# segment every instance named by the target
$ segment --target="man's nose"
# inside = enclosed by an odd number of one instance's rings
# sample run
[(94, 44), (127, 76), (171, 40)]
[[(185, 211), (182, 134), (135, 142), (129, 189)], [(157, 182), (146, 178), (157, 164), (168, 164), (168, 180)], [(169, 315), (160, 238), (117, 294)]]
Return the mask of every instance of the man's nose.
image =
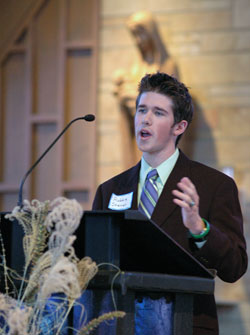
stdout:
[(151, 111), (148, 111), (148, 112), (144, 114), (143, 123), (146, 124), (151, 124), (152, 122), (152, 115)]

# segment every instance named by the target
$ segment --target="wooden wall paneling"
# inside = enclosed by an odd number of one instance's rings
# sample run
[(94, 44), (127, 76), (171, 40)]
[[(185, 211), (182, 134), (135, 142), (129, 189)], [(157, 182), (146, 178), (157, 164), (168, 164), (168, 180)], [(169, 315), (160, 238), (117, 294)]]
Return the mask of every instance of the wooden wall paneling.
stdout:
[(26, 73), (27, 67), (26, 44), (27, 46), (27, 31), (25, 30), (18, 37), (7, 55), (1, 61), (1, 90), (0, 88), (1, 114), (2, 119), (1, 126), (1, 164), (1, 176), (0, 191), (1, 201), (0, 208), (6, 210), (12, 210), (17, 203), (18, 197), (19, 184), (23, 174), (26, 169), (26, 163), (27, 143), (25, 140), (27, 132), (25, 127), (26, 121), (26, 107), (27, 100), (25, 98), (27, 87)]
[[(25, 146), (23, 140), (25, 136), (25, 102), (24, 98), (25, 90), (25, 55), (22, 51), (18, 53), (11, 53), (2, 64), (2, 103), (3, 125), (2, 124), (4, 138), (2, 148), (2, 178), (5, 191), (2, 195), (2, 206), (8, 210), (10, 210), (17, 204), (18, 186), (22, 174), (21, 172), (25, 167), (23, 157), (25, 150)], [(5, 139), (8, 135), (8, 140)]]
[[(57, 189), (57, 172), (55, 168), (55, 163), (57, 159), (56, 151), (56, 147), (54, 147), (47, 154), (44, 158), (32, 173), (31, 178), (32, 181), (31, 196), (32, 199), (39, 199), (40, 201), (51, 200), (58, 196)], [(38, 158), (54, 140), (56, 131), (57, 128), (55, 124), (44, 123), (40, 124), (39, 121), (37, 124), (33, 124), (32, 131), (32, 147), (33, 145), (32, 153), (33, 161), (36, 161)]]
[[(10, 203), (16, 205), (19, 186), (21, 179), (34, 162), (46, 149), (68, 122), (74, 118), (89, 113), (95, 114), (96, 108), (97, 46), (97, 21), (98, 0), (48, 0), (37, 2), (33, 9), (29, 13), (28, 17), (14, 35), (14, 41), (6, 48), (5, 57), (2, 52), (0, 62), (2, 72), (0, 93), (1, 97), (0, 152), (0, 205), (2, 210), (6, 210)], [(95, 123), (88, 123), (80, 121), (70, 128), (65, 135), (35, 169), (25, 182), (23, 190), (23, 199), (29, 199), (36, 198), (40, 200), (51, 199), (60, 195), (74, 197), (82, 203), (84, 209), (90, 209), (95, 189)], [(7, 56), (13, 61), (13, 68), (18, 67), (18, 71), (14, 71), (18, 78), (8, 90), (5, 82), (6, 70), (3, 66)], [(14, 120), (18, 121), (18, 127), (14, 133), (21, 138), (15, 147), (13, 137), (9, 140), (10, 134), (9, 128), (13, 131)], [(5, 101), (5, 95), (12, 111), (6, 121)], [(8, 135), (3, 130), (7, 121)], [(16, 165), (13, 155), (19, 157)], [(19, 60), (23, 66), (17, 66)]]
[[(57, 107), (58, 125), (59, 131), (62, 131), (66, 125), (64, 118), (65, 100), (65, 53), (66, 53), (64, 45), (65, 38), (66, 22), (66, 0), (62, 0), (64, 1), (60, 1), (58, 9), (59, 15), (59, 25), (58, 46), (57, 44), (58, 52), (58, 75), (57, 98)], [(58, 159), (56, 163), (57, 164), (58, 178), (58, 195), (64, 195), (63, 182), (64, 160), (64, 141), (65, 137), (63, 136), (57, 144), (58, 148)], [(66, 130), (70, 131), (71, 129)]]
[(6, 185), (5, 189), (4, 187), (4, 192), (3, 192), (0, 194), (1, 198), (1, 205), (5, 212), (6, 211), (12, 211), (17, 204), (17, 189), (14, 187), (8, 186)]
[[(92, 61), (91, 56), (91, 50), (75, 50), (67, 52), (67, 61), (66, 92), (67, 99), (66, 103), (65, 116), (67, 122), (72, 119), (90, 113), (91, 109), (89, 98), (90, 97), (91, 83), (91, 65)], [(65, 151), (67, 158), (66, 160), (64, 177), (65, 181), (76, 180), (89, 180), (88, 169), (88, 164), (90, 161), (84, 156), (88, 155), (88, 146), (91, 139), (91, 135), (93, 124), (84, 121), (80, 121), (71, 128), (73, 128), (71, 132), (66, 134), (66, 142)]]
[[(32, 127), (32, 160), (34, 163), (53, 141), (59, 132), (58, 121), (57, 99), (58, 89), (58, 69), (57, 62), (58, 58), (59, 14), (58, 10), (59, 0), (51, 0), (44, 5), (34, 19), (33, 28), (33, 72), (33, 105), (31, 121)], [(50, 200), (59, 195), (59, 188), (58, 163), (58, 154), (59, 152), (57, 143), (37, 166), (32, 174), (32, 179), (31, 198), (36, 198), (40, 200)]]
[(2, 62), (11, 51), (13, 47), (13, 43), (19, 39), (22, 33), (26, 30), (32, 19), (37, 12), (42, 6), (42, 5), (48, 1), (49, 0), (35, 0), (37, 1), (33, 1), (33, 5), (26, 11), (26, 15), (23, 17), (21, 22), (20, 23), (12, 33), (8, 41), (6, 41), (5, 45), (0, 52), (0, 62)]
[(4, 133), (5, 135), (4, 128), (4, 114), (3, 107), (4, 109), (3, 100), (4, 91), (3, 82), (3, 73), (2, 64), (0, 64), (0, 187), (3, 182), (3, 171), (4, 155), (4, 151), (3, 153), (4, 147)]
[(67, 0), (67, 25), (66, 36), (67, 42), (76, 42), (80, 43), (82, 41), (88, 41), (88, 40), (92, 41), (96, 38), (94, 28), (95, 21), (93, 21), (93, 18), (96, 14), (95, 10), (96, 8), (96, 0)]
[(25, 94), (25, 56), (22, 52), (17, 54), (11, 54), (5, 64), (4, 74), (5, 80), (4, 79), (5, 91), (4, 104), (5, 122), (4, 126), (5, 130), (5, 134), (8, 135), (8, 141), (4, 141), (4, 173), (3, 178), (6, 183), (18, 185), (21, 177), (21, 172), (25, 167), (22, 157), (25, 149), (23, 138), (25, 137), (25, 102), (24, 98)]
[(4, 190), (3, 181), (3, 172), (4, 154), (3, 152), (4, 148), (4, 122), (3, 103), (3, 81), (2, 72), (3, 74), (2, 68), (2, 64), (0, 64), (0, 208), (3, 208), (3, 194)]
[(56, 114), (57, 89), (58, 81), (58, 51), (59, 21), (58, 0), (51, 0), (40, 10), (34, 22), (34, 39), (35, 43), (34, 52), (34, 66), (36, 73), (36, 81), (34, 85), (36, 99), (33, 113), (47, 115)]
[[(91, 105), (91, 109), (93, 112), (93, 114), (96, 114), (97, 108), (97, 89), (98, 67), (98, 38), (99, 24), (100, 2), (101, 1), (97, 0), (92, 2), (93, 7), (92, 10), (92, 29), (93, 33), (92, 58), (92, 69), (91, 67), (92, 73), (92, 89), (89, 96), (90, 101)], [(98, 117), (95, 121), (95, 125), (92, 132), (91, 140), (89, 144), (89, 150), (91, 157), (91, 166), (90, 177), (91, 181), (90, 198), (90, 209), (92, 204), (96, 190), (96, 173), (97, 169), (96, 168), (97, 164), (96, 157), (96, 141), (97, 133), (96, 135), (98, 121)]]
[[(66, 32), (65, 48), (67, 52), (66, 54), (65, 93), (65, 120), (69, 121), (80, 116), (91, 113), (95, 114), (96, 105), (93, 101), (96, 97), (96, 74), (95, 70), (96, 66), (95, 49), (94, 49), (97, 32), (94, 28), (98, 21), (93, 20), (96, 15), (94, 8), (96, 1), (88, 2), (90, 1), (67, 1)], [(64, 144), (64, 169), (63, 173), (64, 185), (64, 194), (70, 197), (74, 196), (81, 202), (84, 208), (90, 208), (95, 187), (95, 124), (82, 124), (79, 122), (73, 126), (73, 131), (66, 134)]]
[[(19, 184), (21, 183), (22, 179), (31, 166), (32, 162), (31, 153), (31, 124), (30, 120), (32, 112), (33, 101), (32, 96), (32, 91), (33, 59), (33, 22), (31, 22), (27, 28), (25, 36), (25, 55), (26, 53), (25, 62), (25, 74), (24, 87), (25, 85), (24, 103), (25, 107), (24, 116), (25, 121), (24, 126), (24, 135), (23, 140), (25, 148), (23, 155), (24, 169), (23, 168), (21, 179), (19, 180)], [(23, 199), (30, 199), (30, 177), (28, 177), (25, 182), (23, 189)]]

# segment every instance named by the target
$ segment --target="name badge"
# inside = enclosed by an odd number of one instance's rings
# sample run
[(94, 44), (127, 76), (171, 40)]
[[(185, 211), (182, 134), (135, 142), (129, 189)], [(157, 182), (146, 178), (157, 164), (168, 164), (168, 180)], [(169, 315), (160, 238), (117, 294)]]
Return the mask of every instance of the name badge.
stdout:
[(114, 210), (125, 210), (131, 208), (133, 196), (133, 192), (130, 192), (130, 193), (122, 195), (117, 195), (113, 193), (112, 193), (108, 207), (109, 209)]

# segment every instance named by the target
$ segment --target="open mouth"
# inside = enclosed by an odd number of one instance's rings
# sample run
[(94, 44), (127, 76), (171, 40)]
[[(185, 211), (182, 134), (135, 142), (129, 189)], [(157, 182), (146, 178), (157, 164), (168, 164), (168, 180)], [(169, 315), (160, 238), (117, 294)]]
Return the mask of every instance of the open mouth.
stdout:
[(148, 131), (144, 130), (141, 130), (140, 132), (140, 136), (143, 138), (147, 138), (151, 136), (151, 135)]

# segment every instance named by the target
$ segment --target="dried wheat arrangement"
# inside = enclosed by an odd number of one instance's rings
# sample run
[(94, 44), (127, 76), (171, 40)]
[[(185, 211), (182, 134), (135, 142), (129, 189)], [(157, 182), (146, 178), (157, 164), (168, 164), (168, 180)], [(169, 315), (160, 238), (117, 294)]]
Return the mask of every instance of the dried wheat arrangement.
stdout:
[[(77, 201), (59, 197), (52, 201), (41, 202), (37, 200), (30, 201), (25, 200), (23, 208), (15, 207), (11, 214), (6, 215), (9, 220), (16, 220), (22, 227), (24, 232), (23, 245), (25, 262), (22, 275), (18, 274), (6, 264), (5, 249), (0, 231), (0, 243), (2, 251), (1, 262), (1, 280), (5, 289), (0, 295), (0, 335), (37, 335), (64, 334), (66, 321), (70, 311), (78, 299), (86, 289), (90, 280), (97, 274), (98, 266), (89, 256), (80, 260), (76, 257), (73, 243), (77, 237), (73, 234), (79, 226), (83, 210)], [(123, 317), (126, 313), (119, 311), (115, 311), (110, 313), (106, 313), (84, 325), (81, 329), (75, 330), (75, 334), (84, 335), (90, 334), (101, 322), (115, 318)], [(82, 309), (84, 315), (84, 305)]]

